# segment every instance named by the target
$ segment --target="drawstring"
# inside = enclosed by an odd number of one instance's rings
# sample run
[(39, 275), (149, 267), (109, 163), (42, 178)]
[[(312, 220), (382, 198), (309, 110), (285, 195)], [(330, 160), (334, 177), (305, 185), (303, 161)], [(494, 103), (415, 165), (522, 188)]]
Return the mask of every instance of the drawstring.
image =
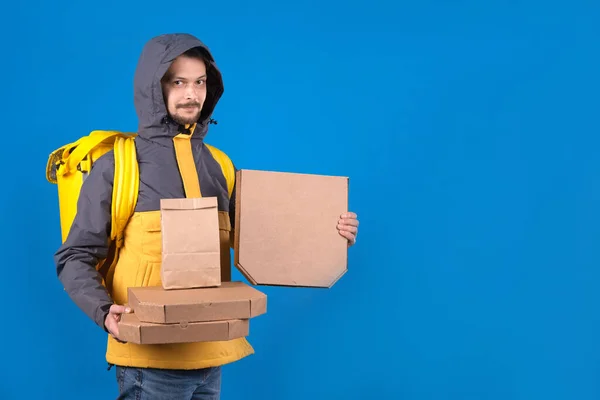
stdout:
[[(168, 117), (170, 116), (165, 116), (164, 118), (163, 116), (162, 123), (165, 124), (169, 124), (172, 122), (171, 118)], [(218, 121), (212, 118), (210, 118), (208, 122), (208, 124), (212, 124), (217, 125), (218, 123)]]

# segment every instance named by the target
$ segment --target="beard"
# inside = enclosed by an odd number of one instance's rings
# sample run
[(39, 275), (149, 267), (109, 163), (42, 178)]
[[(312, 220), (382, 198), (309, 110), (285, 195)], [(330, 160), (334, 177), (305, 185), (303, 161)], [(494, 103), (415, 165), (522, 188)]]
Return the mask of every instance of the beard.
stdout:
[(179, 108), (183, 108), (183, 105), (176, 107), (176, 113), (171, 114), (171, 118), (177, 123), (181, 125), (192, 124), (197, 123), (198, 120), (201, 114), (202, 108), (200, 104), (195, 103), (194, 105), (198, 107), (197, 112), (192, 115), (183, 115), (178, 112)]

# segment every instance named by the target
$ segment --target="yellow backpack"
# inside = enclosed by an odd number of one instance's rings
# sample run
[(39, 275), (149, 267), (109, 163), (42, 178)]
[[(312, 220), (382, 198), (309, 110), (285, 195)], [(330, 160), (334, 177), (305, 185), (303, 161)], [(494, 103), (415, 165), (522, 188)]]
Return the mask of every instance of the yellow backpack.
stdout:
[[(63, 244), (67, 237), (76, 214), (79, 195), (83, 182), (93, 165), (99, 158), (110, 150), (114, 150), (115, 167), (112, 199), (110, 244), (108, 257), (100, 262), (96, 267), (104, 281), (116, 264), (120, 250), (123, 244), (123, 232), (136, 207), (139, 185), (139, 173), (136, 150), (134, 142), (136, 134), (113, 131), (96, 130), (74, 142), (64, 145), (51, 153), (47, 162), (46, 173), (47, 181), (58, 186), (59, 208), (62, 239)], [(218, 149), (205, 143), (205, 145), (220, 165), (227, 182), (229, 198), (232, 195), (235, 177), (235, 172), (233, 164), (227, 155)]]

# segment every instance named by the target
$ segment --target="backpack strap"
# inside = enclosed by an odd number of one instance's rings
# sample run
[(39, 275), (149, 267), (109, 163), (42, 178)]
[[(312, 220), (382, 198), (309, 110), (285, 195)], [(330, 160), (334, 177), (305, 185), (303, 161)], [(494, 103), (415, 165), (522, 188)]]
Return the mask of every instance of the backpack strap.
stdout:
[[(64, 175), (74, 171), (78, 168), (85, 169), (88, 173), (92, 165), (89, 159), (87, 166), (81, 164), (87, 158), (90, 151), (104, 141), (116, 137), (124, 137), (125, 133), (114, 131), (92, 131), (90, 135), (82, 138), (66, 148), (62, 156), (64, 167), (57, 172), (61, 175)], [(71, 153), (70, 151), (74, 146), (74, 149)]]
[(111, 290), (115, 267), (119, 258), (119, 253), (124, 243), (124, 231), (130, 218), (134, 213), (138, 198), (139, 180), (139, 170), (135, 145), (133, 136), (129, 137), (117, 137), (114, 143), (115, 170), (114, 175), (112, 198), (111, 215), (111, 232), (110, 237), (111, 241), (107, 258), (100, 263), (97, 267), (102, 277), (106, 287)]
[(231, 198), (235, 182), (235, 169), (233, 164), (229, 157), (225, 153), (218, 149), (212, 146), (205, 143), (205, 146), (208, 148), (212, 155), (219, 164), (227, 183), (228, 191), (229, 198)]
[(133, 137), (124, 138), (119, 136), (115, 141), (114, 146), (115, 169), (112, 199), (111, 222), (111, 239), (116, 243), (117, 251), (123, 246), (123, 232), (130, 218), (133, 214), (136, 206), (139, 186), (139, 170), (135, 145)]

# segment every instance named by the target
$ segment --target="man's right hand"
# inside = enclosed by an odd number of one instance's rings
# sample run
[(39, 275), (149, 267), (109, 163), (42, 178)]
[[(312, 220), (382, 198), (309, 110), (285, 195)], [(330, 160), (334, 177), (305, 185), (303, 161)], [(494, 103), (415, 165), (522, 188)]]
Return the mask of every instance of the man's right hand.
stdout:
[(129, 307), (113, 304), (110, 308), (104, 323), (106, 328), (109, 332), (113, 338), (122, 343), (126, 343), (119, 339), (119, 334), (118, 323), (123, 313), (129, 313), (132, 311)]

